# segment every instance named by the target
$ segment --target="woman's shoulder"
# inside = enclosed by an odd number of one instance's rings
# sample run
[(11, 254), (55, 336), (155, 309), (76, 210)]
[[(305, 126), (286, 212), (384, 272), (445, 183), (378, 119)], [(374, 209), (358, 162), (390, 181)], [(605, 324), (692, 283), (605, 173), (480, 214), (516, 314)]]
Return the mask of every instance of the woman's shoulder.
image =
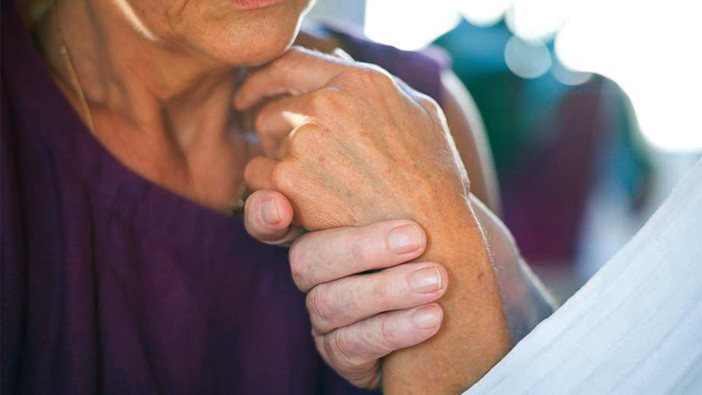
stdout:
[(442, 103), (442, 86), (441, 75), (450, 65), (449, 54), (438, 48), (430, 47), (420, 51), (410, 51), (402, 50), (392, 46), (375, 42), (365, 36), (359, 29), (347, 26), (327, 24), (310, 24), (305, 25), (296, 43), (308, 48), (330, 53), (336, 48), (341, 48), (357, 61), (376, 64), (398, 77), (417, 90), (430, 96), (436, 100)]

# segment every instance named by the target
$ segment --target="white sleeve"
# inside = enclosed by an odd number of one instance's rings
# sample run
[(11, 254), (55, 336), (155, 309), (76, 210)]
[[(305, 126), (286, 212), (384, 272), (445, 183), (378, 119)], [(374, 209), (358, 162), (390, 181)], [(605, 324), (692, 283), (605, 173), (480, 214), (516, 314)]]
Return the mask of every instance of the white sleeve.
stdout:
[(702, 394), (702, 161), (700, 161), (632, 240), (616, 255), (583, 287), (549, 318), (540, 324), (515, 347), (510, 353), (464, 395), (557, 394), (615, 394), (619, 395)]

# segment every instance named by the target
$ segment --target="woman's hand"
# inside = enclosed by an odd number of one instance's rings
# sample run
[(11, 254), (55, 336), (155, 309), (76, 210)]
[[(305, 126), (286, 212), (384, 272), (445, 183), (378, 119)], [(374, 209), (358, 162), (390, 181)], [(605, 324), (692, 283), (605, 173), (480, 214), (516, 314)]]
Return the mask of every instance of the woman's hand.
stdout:
[[(254, 158), (247, 166), (245, 177), (252, 189), (275, 189), (289, 198), (299, 224), (310, 230), (363, 225), (394, 218), (412, 218), (426, 230), (429, 241), (422, 257), (426, 262), (443, 262), (452, 284), (439, 302), (447, 316), (442, 330), (428, 342), (389, 355), (383, 362), (383, 391), (388, 394), (401, 393), (443, 394), (460, 392), (476, 381), (507, 352), (510, 340), (485, 239), (469, 200), (468, 179), (451, 139), (443, 114), (434, 101), (412, 90), (380, 69), (330, 57), (300, 49), (294, 49), (248, 76), (235, 97), (235, 105), (240, 109), (250, 108), (267, 98), (292, 95), (264, 104), (255, 119), (267, 157)], [(314, 272), (325, 265), (338, 272), (345, 270), (338, 262), (320, 262), (305, 269)], [(353, 303), (353, 296), (345, 293), (346, 303)], [(292, 261), (306, 261), (308, 257), (298, 258), (293, 254)]]
[[(361, 388), (377, 388), (380, 377), (379, 359), (393, 351), (409, 347), (427, 340), (437, 332), (443, 316), (441, 308), (436, 303), (420, 306), (424, 303), (433, 302), (445, 292), (447, 277), (445, 269), (438, 265), (441, 286), (436, 292), (412, 294), (407, 291), (411, 278), (404, 276), (415, 264), (402, 265), (420, 255), (426, 247), (426, 239), (422, 228), (410, 221), (386, 221), (359, 228), (342, 228), (306, 233), (304, 242), (295, 244), (295, 256), (311, 258), (301, 264), (297, 260), (296, 279), (307, 289), (316, 290), (318, 299), (339, 301), (348, 296), (348, 279), (353, 278), (360, 301), (366, 301), (382, 293), (383, 300), (377, 306), (387, 306), (396, 311), (392, 313), (377, 309), (370, 313), (365, 302), (354, 303), (349, 310), (318, 308), (310, 309), (312, 324), (322, 321), (319, 316), (338, 322), (338, 315), (358, 318), (354, 323), (325, 332), (318, 327), (314, 327), (316, 343), (326, 362), (343, 377)], [(472, 198), (477, 215), (484, 227), (492, 248), (497, 277), (511, 334), (518, 341), (555, 310), (548, 295), (523, 260), (509, 231), (479, 200)], [(288, 246), (296, 241), (305, 232), (292, 225), (292, 207), (283, 194), (273, 191), (257, 191), (247, 199), (245, 214), (246, 228), (253, 237), (265, 243)], [(321, 278), (333, 278), (325, 283), (314, 280), (319, 261), (330, 262), (334, 260), (351, 272), (346, 278), (332, 272), (330, 266), (322, 266)], [(439, 325), (426, 329), (422, 323), (414, 321), (420, 316), (412, 314), (420, 307), (432, 309), (426, 321), (438, 320)], [(413, 227), (404, 237), (390, 237), (399, 224)], [(368, 266), (367, 262), (380, 273), (388, 272), (382, 276), (362, 275)], [(369, 244), (377, 248), (364, 248), (366, 240), (384, 240), (385, 244)], [(417, 302), (403, 310), (396, 306), (407, 306), (408, 299)], [(309, 301), (308, 306), (320, 303)]]
[[(393, 220), (356, 228), (339, 228), (308, 233), (301, 237), (300, 228), (291, 227), (292, 210), (286, 198), (275, 191), (257, 191), (246, 200), (245, 225), (251, 235), (264, 242), (275, 244), (292, 244), (290, 262), (295, 281), (301, 291), (306, 292), (315, 343), (324, 360), (342, 376), (355, 385), (364, 388), (378, 388), (380, 383), (380, 358), (394, 351), (415, 345), (426, 340), (438, 332), (443, 316), (442, 308), (434, 302), (447, 290), (448, 277), (444, 267), (435, 263), (423, 262), (402, 264), (420, 256), (426, 248), (426, 237), (421, 227), (411, 221)], [(369, 270), (377, 270), (371, 274), (363, 274)]]
[(267, 156), (254, 158), (246, 168), (246, 182), (254, 189), (272, 189), (280, 191), (289, 198), (295, 209), (295, 221), (309, 230), (321, 229), (345, 225), (362, 225), (385, 219), (434, 216), (438, 211), (436, 205), (441, 205), (443, 209), (465, 208), (468, 194), (468, 179), (448, 132), (442, 112), (433, 100), (409, 88), (379, 68), (347, 61), (294, 47), (277, 60), (250, 74), (236, 95), (235, 105), (241, 110), (254, 106), (264, 99), (287, 93), (292, 95), (263, 105), (256, 118), (256, 128)]
[(442, 112), (434, 101), (412, 90), (383, 71), (368, 65), (354, 63), (300, 49), (293, 49), (249, 76), (235, 96), (235, 105), (240, 109), (250, 108), (267, 98), (291, 95), (265, 104), (258, 113), (255, 124), (268, 157), (255, 158), (247, 166), (245, 177), (252, 188), (277, 190), (290, 199), (298, 223), (308, 229), (323, 229), (344, 226), (360, 226), (391, 218), (410, 218), (424, 227), (429, 241), (422, 259), (444, 264), (452, 284), (439, 302), (447, 316), (442, 329), (428, 342), (389, 355), (383, 362), (383, 391), (388, 394), (418, 392), (426, 394), (460, 392), (476, 381), (507, 352), (510, 340), (484, 236), (470, 204), (467, 177), (451, 139)]

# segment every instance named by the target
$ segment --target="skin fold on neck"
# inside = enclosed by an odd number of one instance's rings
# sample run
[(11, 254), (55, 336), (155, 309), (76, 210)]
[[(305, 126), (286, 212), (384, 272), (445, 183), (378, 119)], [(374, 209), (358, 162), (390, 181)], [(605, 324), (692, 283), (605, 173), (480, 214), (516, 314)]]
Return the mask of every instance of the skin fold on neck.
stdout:
[[(185, 43), (169, 37), (159, 37), (134, 20), (135, 14), (126, 9), (124, 0), (58, 0), (56, 14), (50, 6), (38, 25), (36, 31), (39, 47), (60, 87), (78, 113), (88, 123), (86, 117), (91, 117), (95, 126), (94, 135), (105, 147), (129, 168), (155, 183), (214, 209), (225, 209), (239, 190), (247, 154), (244, 139), (234, 131), (234, 115), (231, 102), (237, 75), (235, 66), (212, 58)], [(59, 50), (65, 41), (80, 87), (73, 83), (69, 71)], [(79, 88), (83, 93), (90, 109), (90, 115), (81, 110)]]

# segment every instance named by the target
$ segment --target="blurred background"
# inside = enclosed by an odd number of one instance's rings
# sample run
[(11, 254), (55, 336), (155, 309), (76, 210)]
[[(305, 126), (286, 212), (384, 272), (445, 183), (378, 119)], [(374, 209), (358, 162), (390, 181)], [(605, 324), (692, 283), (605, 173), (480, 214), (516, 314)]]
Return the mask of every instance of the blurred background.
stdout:
[(372, 40), (407, 50), (417, 50), (437, 45), (449, 54), (452, 68), (472, 95), (483, 118), (499, 178), (503, 203), (502, 219), (512, 231), (525, 257), (560, 303), (566, 299), (625, 244), (657, 208), (688, 169), (702, 156), (702, 99), (702, 24), (698, 21), (702, 5), (696, 0), (647, 1), (631, 0), (318, 0), (308, 20), (354, 26)]

